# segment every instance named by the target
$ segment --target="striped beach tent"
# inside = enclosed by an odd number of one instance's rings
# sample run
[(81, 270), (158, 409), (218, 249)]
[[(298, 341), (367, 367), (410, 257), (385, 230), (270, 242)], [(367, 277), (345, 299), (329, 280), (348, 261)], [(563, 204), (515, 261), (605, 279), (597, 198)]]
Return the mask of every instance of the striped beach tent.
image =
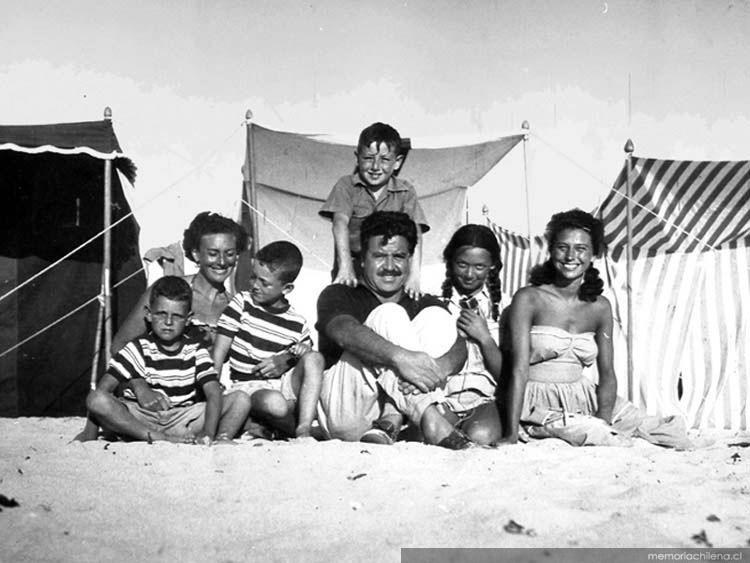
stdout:
[[(750, 419), (748, 408), (750, 337), (748, 322), (750, 316), (750, 162), (711, 162), (662, 160), (633, 157), (631, 161), (632, 224), (633, 380), (635, 402), (653, 414), (681, 413), (692, 427), (746, 430)], [(624, 324), (627, 298), (625, 253), (626, 243), (626, 203), (627, 165), (620, 173), (610, 194), (598, 210), (604, 222), (609, 254), (608, 258), (616, 315)], [(618, 372), (623, 373), (625, 357), (616, 354)]]
[(508, 304), (510, 299), (517, 290), (528, 284), (529, 271), (534, 266), (543, 262), (546, 258), (546, 244), (544, 238), (540, 236), (533, 236), (530, 241), (528, 236), (521, 235), (500, 226), (491, 221), (487, 222), (495, 234), (500, 246), (502, 266), (500, 274), (501, 285), (503, 293), (509, 299), (505, 300)]

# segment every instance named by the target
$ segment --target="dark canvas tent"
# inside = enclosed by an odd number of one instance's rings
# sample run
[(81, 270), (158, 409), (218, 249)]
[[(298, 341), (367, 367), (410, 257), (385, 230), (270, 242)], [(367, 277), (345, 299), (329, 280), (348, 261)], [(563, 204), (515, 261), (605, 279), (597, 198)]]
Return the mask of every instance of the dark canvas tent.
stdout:
[[(99, 306), (96, 300), (39, 335), (18, 346), (28, 338), (99, 294), (102, 280), (103, 236), (98, 236), (103, 229), (105, 160), (113, 161), (112, 186), (112, 223), (131, 213), (119, 179), (119, 172), (132, 182), (135, 170), (131, 161), (123, 156), (110, 121), (23, 126), (0, 126), (0, 327), (0, 416), (82, 414), (85, 410), (84, 401), (89, 385)], [(132, 215), (112, 229), (112, 273), (110, 283), (114, 286), (141, 268), (137, 244), (138, 226)], [(118, 312), (127, 313), (145, 287), (144, 274), (136, 274), (112, 291), (112, 310), (115, 327)], [(93, 237), (97, 238), (51, 269), (17, 290), (24, 282)]]

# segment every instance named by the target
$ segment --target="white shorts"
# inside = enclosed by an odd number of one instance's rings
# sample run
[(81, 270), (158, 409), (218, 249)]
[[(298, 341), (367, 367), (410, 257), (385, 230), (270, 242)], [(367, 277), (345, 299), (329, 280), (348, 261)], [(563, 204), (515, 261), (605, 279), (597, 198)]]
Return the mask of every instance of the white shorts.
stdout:
[(225, 394), (236, 391), (240, 391), (251, 397), (256, 391), (263, 390), (272, 390), (280, 392), (286, 400), (296, 402), (297, 398), (292, 383), (292, 376), (294, 369), (290, 369), (279, 378), (245, 381), (233, 381), (231, 386), (226, 390)]

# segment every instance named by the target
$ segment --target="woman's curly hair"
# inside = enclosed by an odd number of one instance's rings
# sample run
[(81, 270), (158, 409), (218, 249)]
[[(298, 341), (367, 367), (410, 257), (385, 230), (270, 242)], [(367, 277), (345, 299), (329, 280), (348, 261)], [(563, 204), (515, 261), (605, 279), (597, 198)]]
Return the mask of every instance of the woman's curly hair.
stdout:
[(456, 253), (461, 247), (474, 247), (486, 249), (492, 258), (492, 265), (488, 274), (486, 284), (489, 292), (492, 309), (492, 319), (497, 320), (499, 316), (499, 304), (501, 297), (501, 285), (499, 276), (502, 266), (500, 255), (500, 248), (496, 236), (488, 227), (474, 224), (469, 224), (459, 228), (453, 235), (443, 252), (443, 257), (446, 268), (446, 276), (442, 286), (442, 297), (448, 300), (451, 296), (453, 286), (452, 263)]
[[(600, 257), (606, 249), (603, 223), (591, 214), (579, 209), (573, 209), (568, 211), (559, 213), (553, 215), (545, 230), (545, 238), (547, 239), (548, 249), (551, 253), (558, 236), (562, 231), (570, 229), (579, 229), (588, 233), (591, 238), (594, 257)], [(585, 273), (583, 283), (579, 289), (578, 296), (580, 300), (594, 302), (603, 291), (604, 284), (599, 275), (599, 271), (591, 264)], [(533, 268), (530, 274), (530, 283), (536, 286), (544, 284), (550, 284), (554, 282), (556, 271), (550, 259)]]
[(183, 234), (182, 246), (186, 257), (195, 263), (192, 251), (199, 248), (201, 239), (204, 235), (221, 234), (229, 234), (234, 236), (236, 241), (237, 253), (242, 252), (247, 249), (248, 243), (248, 235), (246, 230), (240, 225), (234, 221), (221, 215), (207, 211), (198, 214), (191, 222)]

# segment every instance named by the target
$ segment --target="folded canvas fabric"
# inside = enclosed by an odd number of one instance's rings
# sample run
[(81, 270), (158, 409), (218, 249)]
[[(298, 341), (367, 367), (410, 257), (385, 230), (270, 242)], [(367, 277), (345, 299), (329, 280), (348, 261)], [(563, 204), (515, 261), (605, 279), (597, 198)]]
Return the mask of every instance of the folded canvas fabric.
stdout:
[(534, 424), (526, 426), (527, 433), (533, 438), (544, 438), (553, 437), (561, 439), (575, 446), (593, 445), (608, 446), (632, 446), (632, 437), (642, 438), (653, 444), (680, 450), (692, 449), (696, 446), (687, 436), (687, 431), (684, 419), (678, 416), (660, 417), (645, 415), (632, 404), (624, 402), (614, 418), (612, 425), (599, 418), (579, 413), (572, 413), (561, 410), (541, 409), (534, 408), (527, 419)]
[(163, 269), (163, 275), (167, 275), (184, 276), (184, 254), (181, 243), (177, 242), (164, 247), (153, 248), (147, 251), (143, 258), (147, 262), (157, 262)]

